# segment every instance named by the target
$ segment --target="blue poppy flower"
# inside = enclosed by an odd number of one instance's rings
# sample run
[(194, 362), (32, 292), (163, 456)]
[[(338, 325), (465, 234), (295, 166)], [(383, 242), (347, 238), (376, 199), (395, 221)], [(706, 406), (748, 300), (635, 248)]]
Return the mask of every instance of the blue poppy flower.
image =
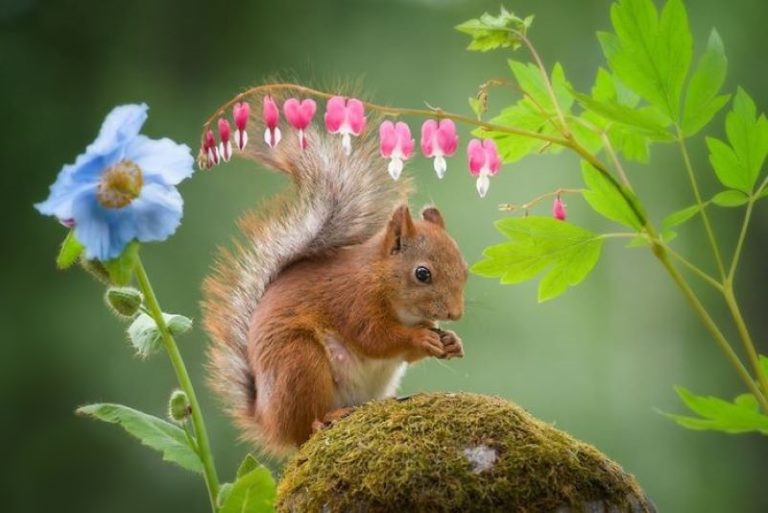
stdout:
[(63, 167), (46, 200), (34, 206), (40, 213), (57, 217), (63, 224), (74, 227), (75, 238), (85, 247), (85, 255), (87, 259), (107, 260), (117, 257), (128, 243), (135, 239), (142, 242), (165, 240), (174, 233), (181, 221), (183, 201), (175, 186), (192, 174), (194, 161), (188, 146), (176, 143), (169, 139), (153, 140), (138, 133), (147, 117), (147, 104), (118, 106), (111, 111), (104, 121), (98, 136), (74, 162)]

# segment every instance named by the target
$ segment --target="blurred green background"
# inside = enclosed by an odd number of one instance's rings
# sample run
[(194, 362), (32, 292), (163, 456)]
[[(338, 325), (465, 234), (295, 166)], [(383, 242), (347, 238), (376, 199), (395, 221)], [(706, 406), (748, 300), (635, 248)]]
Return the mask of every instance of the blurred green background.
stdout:
[[(418, 107), (424, 102), (467, 113), (467, 99), (486, 78), (507, 76), (506, 52), (480, 54), (464, 52), (467, 38), (451, 29), (455, 24), (500, 6), (498, 0), (334, 0), (263, 2), (1, 0), (0, 5), (0, 91), (3, 218), (0, 371), (2, 473), (0, 485), (3, 512), (206, 512), (209, 505), (199, 478), (169, 465), (115, 427), (76, 417), (72, 410), (85, 402), (114, 400), (163, 416), (174, 379), (164, 355), (143, 362), (133, 357), (123, 334), (124, 326), (103, 307), (101, 285), (77, 269), (58, 273), (52, 261), (66, 230), (32, 210), (32, 203), (43, 199), (62, 164), (72, 161), (95, 136), (104, 115), (117, 103), (145, 101), (152, 107), (144, 133), (188, 143), (196, 152), (200, 123), (230, 96), (276, 72), (316, 86), (362, 77), (366, 93), (378, 102)], [(647, 250), (626, 250), (616, 241), (607, 244), (597, 271), (580, 286), (548, 304), (536, 304), (534, 283), (508, 287), (473, 276), (468, 284), (466, 316), (453, 327), (465, 338), (466, 359), (448, 362), (428, 361), (409, 371), (401, 391), (462, 390), (503, 395), (576, 436), (596, 445), (637, 477), (663, 512), (755, 512), (768, 510), (765, 484), (768, 438), (683, 431), (657, 411), (682, 411), (671, 387), (680, 383), (697, 392), (732, 396), (741, 391), (734, 373)], [(145, 261), (165, 310), (199, 317), (200, 284), (217, 245), (228, 242), (238, 215), (286, 185), (282, 179), (241, 161), (197, 175), (180, 187), (186, 201), (184, 223), (168, 243), (144, 247)], [(485, 200), (479, 200), (461, 154), (450, 161), (447, 179), (438, 183), (427, 160), (419, 157), (406, 167), (419, 183), (417, 203), (435, 201), (469, 261), (476, 261), (485, 246), (500, 240), (492, 226), (498, 202), (522, 202), (559, 186), (579, 185), (578, 161), (570, 155), (530, 158), (502, 170)], [(588, 89), (601, 58), (594, 31), (609, 29), (609, 0), (507, 0), (508, 9), (537, 16), (531, 35), (548, 64), (560, 59), (576, 88)], [(768, 5), (759, 0), (699, 0), (687, 2), (699, 51), (712, 25), (720, 29), (730, 61), (728, 90), (742, 84), (765, 111), (768, 83), (763, 46)], [(654, 149), (650, 167), (632, 167), (632, 177), (655, 220), (692, 202), (678, 154), (665, 147)], [(765, 299), (768, 212), (763, 204), (757, 213), (737, 286), (757, 341), (767, 353)], [(205, 336), (199, 329), (181, 340), (182, 351), (202, 394), (221, 477), (228, 480), (248, 447), (237, 442), (236, 432), (203, 386)], [(678, 249), (712, 265), (697, 221), (676, 242)], [(571, 221), (594, 230), (608, 227), (574, 197), (568, 206)], [(702, 139), (691, 145), (707, 197), (717, 190), (706, 160)], [(737, 212), (717, 212), (717, 228), (726, 246), (731, 247), (739, 218)], [(497, 110), (506, 98), (500, 92), (490, 107)], [(722, 113), (711, 131), (721, 135)]]

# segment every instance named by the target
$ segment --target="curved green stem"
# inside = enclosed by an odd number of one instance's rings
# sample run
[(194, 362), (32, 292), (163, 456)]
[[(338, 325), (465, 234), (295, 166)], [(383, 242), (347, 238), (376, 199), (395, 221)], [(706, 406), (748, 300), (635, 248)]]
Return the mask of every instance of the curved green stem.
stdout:
[(715, 235), (702, 199), (691, 161), (687, 149), (682, 131), (678, 126), (677, 128), (677, 141), (680, 148), (696, 202), (700, 209), (702, 219), (716, 262), (721, 278), (726, 278), (725, 269), (718, 245), (716, 241)]
[(664, 245), (666, 251), (687, 268), (706, 282), (719, 291), (723, 293), (723, 285), (707, 273), (678, 253), (672, 249), (669, 245)]
[(768, 412), (768, 401), (754, 381), (736, 353), (698, 297), (669, 259), (666, 249), (659, 244), (653, 245), (654, 253), (668, 272), (677, 286), (683, 293), (695, 312), (701, 319), (705, 327), (710, 333), (729, 361), (737, 371), (743, 382), (760, 403), (764, 411)]
[(203, 466), (204, 476), (211, 504), (212, 511), (216, 513), (216, 500), (219, 488), (219, 484), (207, 433), (201, 410), (194, 389), (178, 347), (165, 321), (161, 308), (155, 295), (141, 260), (137, 257), (135, 272), (138, 284), (143, 294), (149, 311), (161, 334), (161, 338), (174, 370), (180, 386), (187, 395), (190, 401), (192, 422), (195, 431), (198, 451)]
[(748, 228), (754, 206), (755, 198), (751, 198), (747, 205), (741, 229), (728, 274), (728, 281), (731, 282), (733, 281), (738, 264)]
[[(755, 346), (743, 317), (739, 306), (736, 300), (731, 282), (730, 281), (725, 284), (723, 293), (726, 303), (736, 326), (745, 351), (756, 375), (764, 396), (768, 398), (768, 376), (763, 372)], [(768, 405), (762, 404), (767, 414), (768, 412)]]

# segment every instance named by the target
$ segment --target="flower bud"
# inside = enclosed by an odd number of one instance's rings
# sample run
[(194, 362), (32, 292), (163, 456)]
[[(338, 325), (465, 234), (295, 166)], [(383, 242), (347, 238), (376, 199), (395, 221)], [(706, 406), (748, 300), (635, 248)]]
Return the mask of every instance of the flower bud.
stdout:
[(169, 407), (168, 414), (171, 420), (180, 424), (185, 422), (191, 413), (191, 406), (187, 395), (184, 391), (177, 389), (172, 392), (169, 402)]
[(105, 299), (110, 308), (117, 314), (124, 317), (133, 317), (138, 311), (143, 301), (142, 294), (136, 289), (132, 287), (109, 287), (106, 293)]
[(559, 196), (557, 196), (554, 201), (552, 209), (552, 214), (555, 219), (563, 221), (566, 219), (566, 206)]

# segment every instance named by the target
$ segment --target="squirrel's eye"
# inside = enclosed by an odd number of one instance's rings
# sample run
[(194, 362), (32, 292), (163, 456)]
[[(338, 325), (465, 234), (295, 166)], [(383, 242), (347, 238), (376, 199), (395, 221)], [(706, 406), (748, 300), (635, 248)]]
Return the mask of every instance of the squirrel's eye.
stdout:
[(425, 283), (429, 283), (431, 280), (431, 273), (429, 269), (423, 266), (420, 266), (415, 269), (415, 276), (418, 281)]

